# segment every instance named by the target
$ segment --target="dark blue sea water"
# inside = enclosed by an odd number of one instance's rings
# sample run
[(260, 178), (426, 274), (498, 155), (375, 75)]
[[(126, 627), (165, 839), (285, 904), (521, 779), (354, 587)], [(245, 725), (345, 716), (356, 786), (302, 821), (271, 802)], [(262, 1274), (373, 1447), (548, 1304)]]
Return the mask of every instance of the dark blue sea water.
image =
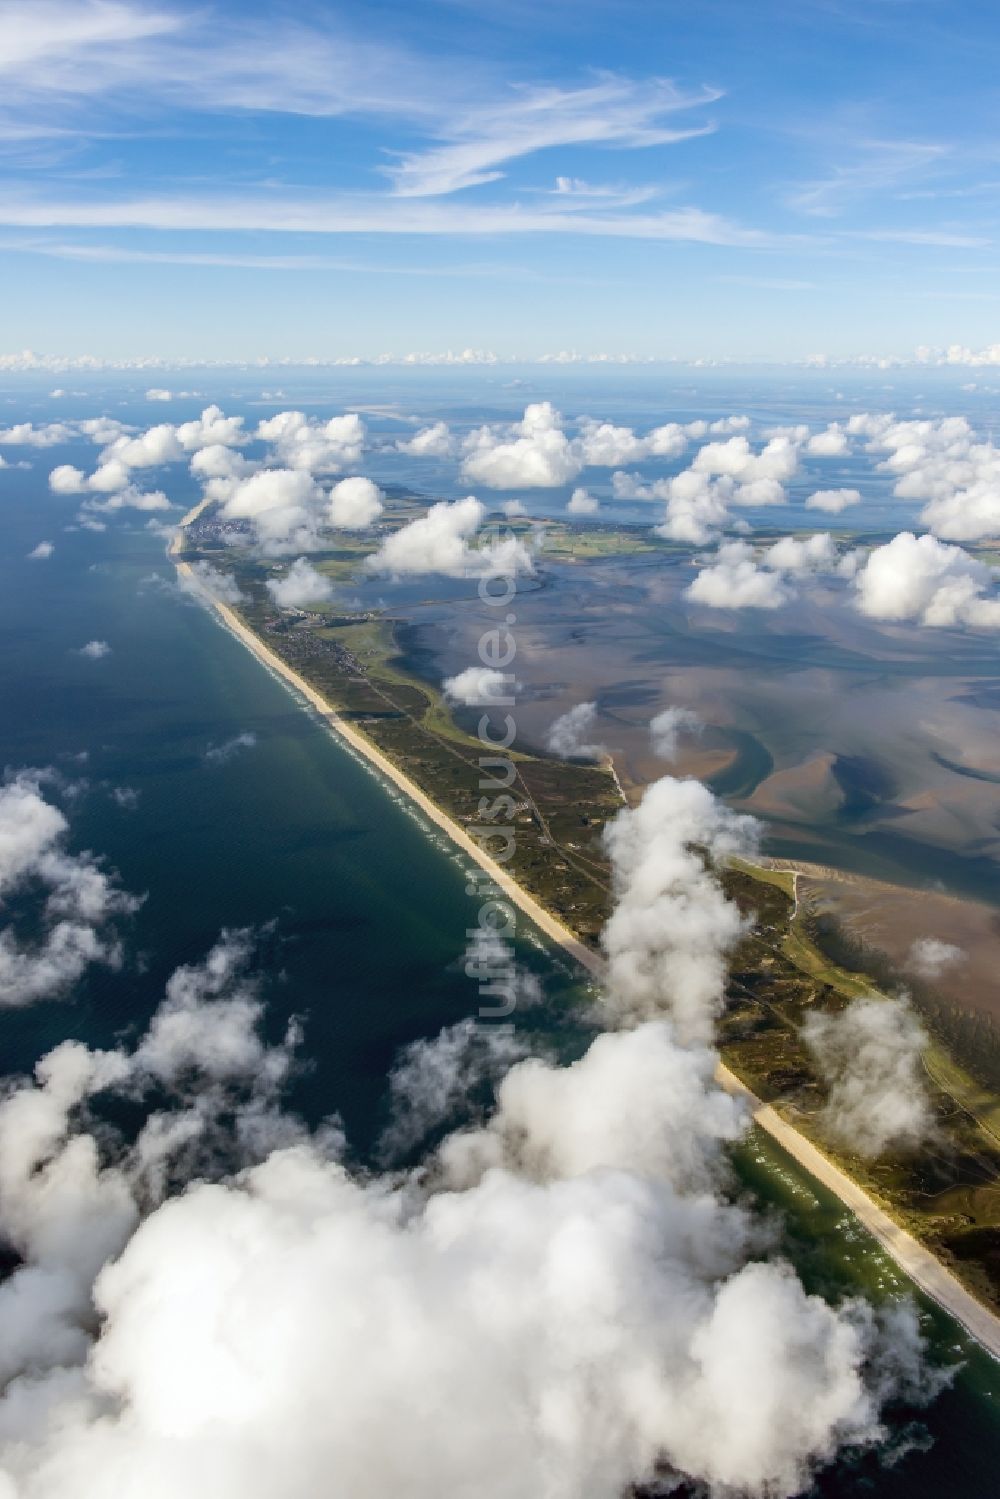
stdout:
[[(73, 845), (105, 855), (129, 890), (147, 894), (142, 908), (125, 926), (127, 960), (122, 972), (94, 972), (71, 1001), (0, 1014), (4, 1072), (22, 1071), (55, 1042), (71, 1035), (100, 1046), (142, 1026), (161, 997), (165, 978), (180, 963), (200, 959), (223, 927), (256, 927), (273, 1031), (281, 1035), (290, 1013), (302, 1017), (308, 1071), (297, 1080), (293, 1104), (312, 1119), (338, 1112), (358, 1153), (367, 1152), (384, 1118), (386, 1072), (400, 1046), (476, 1011), (478, 994), (461, 961), (477, 906), (466, 893), (461, 859), (344, 749), (212, 618), (174, 593), (163, 541), (140, 517), (115, 518), (103, 533), (72, 529), (78, 502), (49, 494), (45, 476), (56, 462), (81, 461), (78, 450), (21, 451), (33, 467), (0, 471), (0, 765), (54, 767), (81, 786), (69, 802)], [(954, 1327), (935, 1313), (929, 1321), (939, 1357), (967, 1360), (954, 1386), (909, 1432), (910, 1413), (900, 1414), (894, 1434), (912, 1449), (891, 1469), (869, 1457), (858, 1467), (845, 1460), (821, 1480), (823, 1494), (977, 1498), (994, 1493), (1000, 1456), (1000, 1368), (963, 1344)], [(786, 1213), (789, 1251), (810, 1286), (834, 1296), (862, 1289), (876, 1295), (896, 1280), (890, 1266), (833, 1200), (811, 1186), (773, 1146), (755, 1141), (742, 1152), (739, 1171), (763, 1203)], [(103, 388), (50, 403), (39, 393), (6, 391), (0, 421), (92, 414), (103, 408), (137, 421), (178, 420), (178, 406), (152, 408), (136, 394)], [(528, 1023), (547, 1028), (571, 1050), (577, 1043), (572, 1007), (581, 990), (574, 976), (524, 930), (518, 954), (543, 980), (547, 1004)], [(385, 383), (368, 372), (308, 387), (332, 409), (385, 395)], [(461, 399), (460, 376), (450, 374), (423, 408), (430, 415)], [(499, 388), (476, 391), (480, 409), (499, 409), (526, 393)], [(243, 735), (255, 740), (221, 762), (206, 753)], [(107, 640), (112, 653), (98, 661), (76, 653), (88, 639)], [(50, 559), (30, 562), (25, 555), (43, 538), (56, 547)], [(116, 786), (137, 792), (134, 807), (121, 807), (110, 793)], [(222, 404), (236, 410), (240, 399), (212, 389)], [(274, 404), (302, 404), (300, 389)], [(415, 403), (413, 389), (391, 397)]]

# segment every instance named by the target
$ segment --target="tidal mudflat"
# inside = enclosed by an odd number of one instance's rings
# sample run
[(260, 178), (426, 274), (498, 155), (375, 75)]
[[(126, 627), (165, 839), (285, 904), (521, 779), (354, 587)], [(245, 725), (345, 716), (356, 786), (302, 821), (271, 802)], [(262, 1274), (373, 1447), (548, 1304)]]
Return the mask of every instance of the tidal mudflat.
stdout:
[[(706, 724), (702, 735), (682, 741), (674, 769), (704, 778), (731, 803), (766, 820), (770, 851), (910, 886), (926, 886), (1000, 903), (996, 793), (1000, 770), (1000, 670), (991, 641), (963, 634), (879, 625), (850, 611), (837, 584), (779, 612), (703, 610), (682, 597), (696, 570), (693, 558), (664, 556), (593, 562), (583, 566), (544, 563), (539, 587), (518, 594), (519, 729), (527, 742), (540, 747), (553, 719), (578, 701), (598, 704), (596, 731), (633, 795), (664, 770), (649, 741), (648, 721), (668, 706), (690, 707)], [(470, 661), (481, 626), (481, 608), (469, 591), (447, 600), (391, 602), (403, 656), (411, 670), (438, 682)]]

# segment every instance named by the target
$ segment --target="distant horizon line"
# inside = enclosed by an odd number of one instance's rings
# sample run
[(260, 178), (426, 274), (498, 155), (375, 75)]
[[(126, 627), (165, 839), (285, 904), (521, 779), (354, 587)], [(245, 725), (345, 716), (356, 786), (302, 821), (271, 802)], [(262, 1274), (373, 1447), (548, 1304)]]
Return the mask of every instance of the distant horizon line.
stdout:
[(842, 369), (872, 370), (911, 369), (920, 370), (1000, 368), (1000, 342), (978, 350), (955, 344), (945, 347), (919, 346), (910, 354), (840, 356), (816, 353), (799, 357), (737, 356), (643, 355), (631, 353), (586, 353), (570, 350), (532, 355), (501, 355), (489, 350), (470, 349), (394, 354), (319, 356), (260, 356), (240, 358), (217, 358), (145, 355), (117, 358), (92, 355), (40, 354), (30, 350), (0, 355), (0, 373), (79, 374), (109, 372), (369, 368), (571, 367), (576, 366), (632, 367), (668, 366), (697, 369), (722, 368), (755, 368), (835, 370)]

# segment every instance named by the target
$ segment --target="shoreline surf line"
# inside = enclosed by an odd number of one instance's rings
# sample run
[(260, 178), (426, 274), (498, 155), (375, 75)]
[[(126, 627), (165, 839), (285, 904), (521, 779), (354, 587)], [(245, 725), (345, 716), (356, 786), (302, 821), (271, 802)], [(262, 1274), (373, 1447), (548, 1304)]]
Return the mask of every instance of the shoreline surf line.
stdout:
[[(727, 1092), (745, 1099), (752, 1120), (808, 1173), (836, 1196), (848, 1208), (906, 1276), (992, 1357), (1000, 1362), (1000, 1319), (972, 1295), (942, 1262), (900, 1225), (822, 1151), (764, 1102), (720, 1060), (715, 1078)], [(374, 744), (350, 724), (304, 678), (277, 655), (227, 605), (215, 597), (179, 553), (183, 528), (192, 522), (207, 504), (204, 500), (183, 518), (167, 551), (179, 572), (228, 629), (258, 660), (308, 702), (328, 727), (375, 767), (487, 874), (504, 894), (544, 933), (596, 980), (604, 978), (604, 961), (550, 914)]]

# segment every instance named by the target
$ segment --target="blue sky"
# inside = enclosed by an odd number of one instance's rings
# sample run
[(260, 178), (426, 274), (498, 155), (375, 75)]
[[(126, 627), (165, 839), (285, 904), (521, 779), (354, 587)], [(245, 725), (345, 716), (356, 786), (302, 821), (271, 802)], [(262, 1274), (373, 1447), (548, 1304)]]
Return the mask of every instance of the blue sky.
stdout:
[(362, 357), (471, 347), (531, 358), (567, 349), (662, 358), (800, 359), (809, 355), (909, 354), (917, 345), (981, 347), (996, 341), (999, 154), (996, 68), (1000, 15), (994, 4), (929, 0), (642, 0), (497, 0), (277, 4), (110, 0), (0, 0), (0, 225), (2, 348), (120, 358)]

